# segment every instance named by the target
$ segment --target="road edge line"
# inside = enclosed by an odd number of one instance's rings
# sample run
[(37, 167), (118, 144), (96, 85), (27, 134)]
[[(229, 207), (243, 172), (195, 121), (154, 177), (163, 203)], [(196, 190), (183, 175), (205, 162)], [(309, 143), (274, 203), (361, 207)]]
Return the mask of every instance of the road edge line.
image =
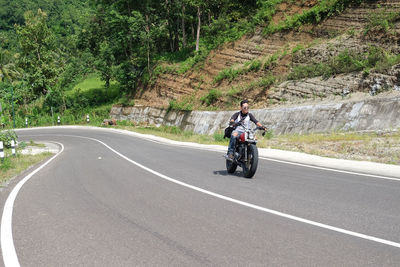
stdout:
[(53, 142), (61, 146), (61, 150), (55, 155), (48, 160), (43, 164), (26, 176), (20, 181), (17, 184), (13, 189), (9, 195), (4, 205), (1, 222), (1, 229), (0, 231), (1, 237), (0, 241), (3, 260), (5, 267), (11, 267), (20, 266), (14, 245), (12, 233), (12, 216), (14, 204), (16, 198), (19, 191), (25, 183), (37, 173), (57, 157), (64, 151), (64, 147), (62, 143)]
[(216, 193), (185, 183), (167, 176), (149, 168), (127, 157), (121, 153), (117, 151), (103, 142), (97, 139), (88, 137), (82, 137), (98, 142), (103, 145), (116, 154), (122, 158), (142, 169), (151, 173), (163, 179), (171, 182), (202, 193), (237, 204), (278, 216), (292, 220), (315, 226), (320, 228), (329, 230), (371, 241), (379, 243), (398, 248), (400, 248), (400, 243), (360, 233), (329, 225), (306, 219), (285, 213), (263, 207), (243, 201), (239, 200)]

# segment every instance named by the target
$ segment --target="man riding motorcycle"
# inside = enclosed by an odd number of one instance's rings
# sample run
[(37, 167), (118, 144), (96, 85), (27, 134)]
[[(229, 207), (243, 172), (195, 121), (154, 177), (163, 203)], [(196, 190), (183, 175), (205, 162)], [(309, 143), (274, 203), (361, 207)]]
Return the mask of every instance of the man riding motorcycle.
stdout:
[(234, 152), (237, 139), (238, 136), (245, 131), (245, 128), (250, 128), (250, 121), (254, 123), (259, 127), (266, 129), (261, 123), (256, 120), (254, 116), (250, 113), (249, 112), (249, 102), (248, 100), (244, 100), (240, 102), (240, 106), (241, 110), (240, 111), (233, 114), (232, 116), (229, 124), (235, 128), (232, 133), (230, 140), (226, 157), (229, 160), (233, 161), (234, 159)]

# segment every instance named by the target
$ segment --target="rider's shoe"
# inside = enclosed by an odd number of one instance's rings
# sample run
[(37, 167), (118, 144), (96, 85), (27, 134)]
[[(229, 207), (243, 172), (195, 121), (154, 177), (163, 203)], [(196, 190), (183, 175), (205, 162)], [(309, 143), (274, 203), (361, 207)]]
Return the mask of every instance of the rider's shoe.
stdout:
[(234, 159), (234, 155), (231, 153), (227, 154), (226, 153), (225, 158), (228, 160), (233, 161)]

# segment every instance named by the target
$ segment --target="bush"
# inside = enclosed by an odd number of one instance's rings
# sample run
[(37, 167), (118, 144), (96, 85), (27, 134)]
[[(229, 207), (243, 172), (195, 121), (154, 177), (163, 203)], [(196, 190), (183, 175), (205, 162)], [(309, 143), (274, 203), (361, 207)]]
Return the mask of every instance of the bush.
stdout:
[(281, 21), (278, 25), (270, 25), (264, 29), (264, 34), (271, 34), (279, 31), (283, 31), (297, 28), (302, 25), (307, 24), (312, 24), (319, 23), (320, 21), (333, 15), (341, 13), (346, 7), (352, 4), (359, 4), (364, 1), (362, 0), (320, 0), (317, 5), (314, 6), (310, 9), (305, 11), (301, 14), (296, 14), (292, 16), (287, 17), (285, 21)]
[(232, 81), (241, 73), (241, 69), (227, 68), (228, 69), (224, 69), (218, 73), (216, 77), (214, 79), (214, 83), (218, 83), (225, 79), (227, 79), (231, 82)]
[(247, 67), (247, 71), (245, 72), (258, 71), (259, 71), (262, 65), (261, 61), (257, 60), (253, 60), (245, 64), (245, 67)]
[(328, 66), (326, 64), (320, 63), (319, 64), (305, 65), (295, 66), (292, 70), (292, 72), (286, 77), (290, 80), (297, 80), (305, 78), (315, 77), (324, 75)]
[(218, 99), (218, 98), (222, 96), (222, 94), (219, 90), (215, 89), (213, 89), (209, 91), (208, 95), (205, 96), (199, 99), (204, 103), (208, 105), (207, 106), (214, 104)]
[(275, 76), (271, 75), (267, 75), (269, 76), (264, 77), (260, 80), (257, 83), (258, 86), (263, 88), (263, 91), (266, 91), (266, 89), (272, 86), (275, 82), (277, 80)]
[(268, 140), (272, 139), (273, 135), (273, 134), (272, 130), (267, 130), (269, 131), (266, 131), (264, 138), (266, 138)]
[(387, 8), (381, 8), (376, 11), (371, 11), (368, 15), (368, 19), (367, 17), (368, 22), (365, 28), (365, 34), (373, 30), (375, 31), (387, 33), (389, 30), (394, 28), (394, 22), (400, 18), (400, 14), (398, 12), (390, 11), (389, 12)]
[(189, 100), (184, 100), (180, 102), (176, 100), (173, 100), (169, 101), (169, 106), (167, 110), (168, 112), (172, 110), (181, 111), (190, 111), (194, 108), (193, 107)]
[(229, 80), (229, 82), (231, 82), (237, 77), (240, 75), (250, 72), (255, 71), (253, 72), (259, 71), (262, 66), (263, 65), (261, 61), (256, 59), (247, 62), (241, 67), (233, 67), (225, 69), (224, 69), (218, 73), (213, 82), (218, 83), (225, 79)]
[(0, 141), (4, 141), (3, 142), (5, 148), (10, 148), (11, 146), (11, 142), (12, 140), (17, 141), (18, 137), (14, 130), (10, 130), (0, 131)]
[(215, 132), (213, 136), (215, 141), (218, 142), (223, 142), (224, 140), (224, 133), (219, 132)]
[(288, 76), (288, 80), (295, 80), (320, 76), (327, 78), (333, 75), (344, 73), (348, 73), (356, 71), (363, 71), (367, 76), (371, 69), (374, 69), (379, 72), (384, 72), (390, 69), (394, 65), (400, 63), (400, 55), (390, 53), (379, 47), (373, 46), (369, 46), (367, 53), (359, 53), (355, 51), (347, 50), (340, 53), (335, 57), (330, 58), (327, 62), (315, 64), (295, 66), (292, 71)]
[(5, 157), (3, 160), (5, 161), (1, 162), (0, 167), (1, 170), (4, 171), (8, 170), (14, 167), (12, 162), (10, 158), (9, 157)]
[(304, 46), (300, 44), (297, 45), (297, 46), (292, 49), (292, 53), (295, 54), (295, 53), (304, 49)]

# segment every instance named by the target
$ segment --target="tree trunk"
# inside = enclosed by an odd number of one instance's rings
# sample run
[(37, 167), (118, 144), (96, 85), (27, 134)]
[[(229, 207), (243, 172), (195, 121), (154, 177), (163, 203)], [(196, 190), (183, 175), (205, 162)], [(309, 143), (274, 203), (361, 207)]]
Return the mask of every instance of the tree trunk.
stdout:
[(174, 52), (174, 43), (173, 34), (171, 30), (170, 15), (169, 1), (167, 0), (165, 0), (165, 2), (167, 13), (167, 22), (168, 34), (170, 46), (170, 51), (173, 52)]
[(196, 51), (199, 51), (199, 47), (200, 35), (201, 19), (201, 13), (200, 6), (199, 6), (197, 11), (198, 23), (197, 29), (196, 44)]
[(179, 51), (179, 17), (177, 17), (176, 20), (175, 35), (175, 51)]
[(183, 3), (182, 8), (182, 36), (183, 48), (186, 48), (187, 44), (186, 36), (185, 25), (185, 6)]
[(147, 45), (147, 63), (148, 73), (150, 73), (150, 28), (149, 17), (147, 13), (146, 16), (146, 27), (147, 39), (146, 37)]

